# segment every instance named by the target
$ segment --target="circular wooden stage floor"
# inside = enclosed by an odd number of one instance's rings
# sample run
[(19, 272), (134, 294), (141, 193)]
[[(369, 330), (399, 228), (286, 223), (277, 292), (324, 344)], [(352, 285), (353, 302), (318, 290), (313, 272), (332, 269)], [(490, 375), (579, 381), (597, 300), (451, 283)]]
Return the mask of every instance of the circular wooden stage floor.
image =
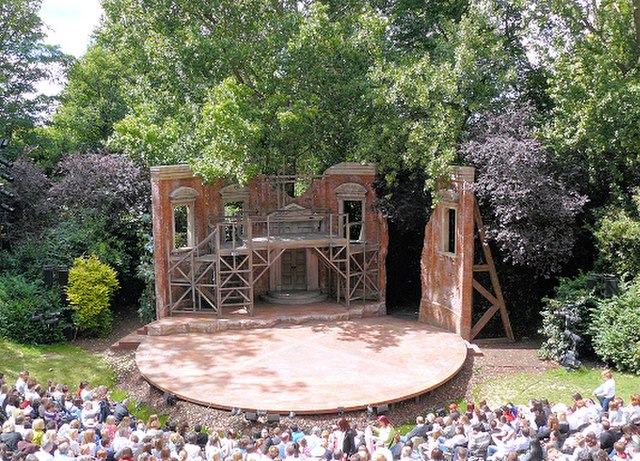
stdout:
[(378, 317), (331, 323), (311, 323), (299, 325), (286, 325), (263, 329), (225, 331), (212, 334), (185, 334), (147, 337), (136, 353), (137, 365), (143, 376), (156, 387), (176, 394), (179, 398), (220, 409), (266, 410), (271, 413), (319, 414), (336, 412), (339, 406), (347, 411), (366, 408), (370, 404), (393, 403), (417, 396), (437, 387), (452, 378), (463, 366), (466, 356), (466, 344), (458, 335), (421, 323), (386, 317)]

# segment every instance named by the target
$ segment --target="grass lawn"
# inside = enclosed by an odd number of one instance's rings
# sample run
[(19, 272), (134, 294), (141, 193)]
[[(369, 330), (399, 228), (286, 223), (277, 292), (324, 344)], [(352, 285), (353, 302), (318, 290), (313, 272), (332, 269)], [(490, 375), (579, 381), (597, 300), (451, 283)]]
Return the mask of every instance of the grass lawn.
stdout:
[(0, 339), (0, 357), (2, 357), (2, 371), (5, 375), (5, 380), (10, 386), (14, 384), (20, 371), (27, 370), (41, 384), (45, 386), (49, 379), (54, 379), (56, 383), (62, 383), (68, 385), (73, 392), (82, 380), (90, 381), (92, 388), (102, 384), (112, 388), (115, 381), (115, 375), (113, 371), (100, 356), (86, 352), (79, 348), (62, 344), (47, 346), (24, 346)]
[[(579, 370), (570, 372), (563, 369), (550, 370), (540, 374), (521, 373), (489, 379), (476, 387), (472, 392), (474, 400), (485, 399), (491, 408), (510, 402), (516, 404), (526, 404), (530, 398), (541, 398), (545, 397), (551, 402), (571, 403), (571, 395), (575, 392), (580, 392), (584, 398), (591, 397), (592, 391), (602, 383), (600, 377), (601, 369), (581, 367)], [(640, 376), (614, 372), (614, 377), (616, 384), (616, 395), (622, 397), (627, 403), (631, 393), (640, 392)]]
[[(0, 340), (0, 355), (2, 359), (2, 371), (5, 375), (5, 380), (9, 385), (13, 385), (17, 379), (20, 371), (27, 370), (39, 383), (46, 385), (49, 379), (54, 379), (56, 383), (62, 383), (68, 385), (73, 394), (82, 380), (90, 381), (92, 389), (103, 384), (112, 389), (116, 378), (114, 372), (109, 366), (99, 355), (88, 353), (77, 347), (62, 344), (47, 346), (23, 346), (4, 340)], [(157, 412), (145, 405), (138, 405), (134, 401), (130, 405), (130, 411), (140, 419), (147, 421), (150, 415)], [(112, 393), (112, 400), (121, 401), (127, 397), (127, 392), (115, 388)], [(166, 421), (167, 415), (160, 415), (161, 425)]]

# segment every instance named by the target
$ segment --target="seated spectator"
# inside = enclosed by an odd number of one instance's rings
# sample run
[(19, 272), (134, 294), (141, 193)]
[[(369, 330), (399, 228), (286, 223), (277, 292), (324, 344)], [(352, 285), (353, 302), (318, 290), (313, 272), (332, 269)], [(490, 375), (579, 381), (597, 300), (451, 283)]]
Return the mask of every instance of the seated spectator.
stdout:
[(621, 427), (627, 423), (627, 413), (623, 411), (623, 409), (618, 407), (618, 402), (614, 399), (609, 402), (608, 420), (612, 426), (617, 427)]
[(193, 432), (189, 432), (185, 437), (185, 442), (184, 449), (187, 456), (187, 460), (192, 461), (201, 456), (201, 449), (197, 442), (197, 435)]
[(582, 430), (583, 435), (586, 435), (587, 432), (593, 432), (599, 439), (601, 432), (602, 434), (602, 425), (598, 420), (597, 418), (591, 417), (589, 419), (589, 424), (584, 428)]
[(636, 393), (632, 393), (630, 397), (630, 402), (628, 406), (623, 408), (627, 415), (627, 420), (630, 421), (634, 415), (640, 417), (640, 394)]
[(40, 450), (34, 453), (38, 461), (53, 461), (54, 459), (52, 453), (54, 448), (54, 444), (53, 440), (48, 439), (44, 440)]
[(464, 433), (464, 427), (461, 425), (456, 425), (455, 428), (455, 433), (453, 437), (446, 439), (443, 437), (439, 438), (439, 447), (443, 452), (448, 453), (453, 453), (457, 447), (466, 446), (467, 444), (467, 439)]
[(626, 441), (623, 439), (621, 439), (614, 443), (614, 453), (612, 457), (611, 455), (611, 460), (614, 461), (628, 461), (626, 451), (625, 453)]
[(54, 458), (53, 456), (54, 461), (75, 461), (74, 457), (70, 456), (69, 451), (69, 444), (66, 442), (61, 442), (58, 446), (54, 453)]
[(16, 382), (15, 387), (16, 391), (22, 396), (24, 397), (26, 393), (27, 389), (27, 382), (29, 378), (29, 372), (25, 370), (19, 373), (19, 376)]
[(203, 451), (207, 443), (209, 436), (206, 432), (203, 431), (202, 425), (198, 424), (197, 423), (194, 427), (194, 432), (196, 433), (197, 439), (197, 444)]
[(495, 452), (490, 445), (487, 454), (489, 459), (502, 460), (507, 459), (510, 453), (523, 454), (529, 449), (530, 443), (530, 434), (528, 429), (524, 428), (518, 435), (514, 435), (514, 437), (502, 439), (497, 446)]
[(477, 458), (485, 458), (487, 455), (487, 450), (491, 442), (491, 439), (489, 433), (484, 431), (483, 427), (480, 423), (473, 425), (471, 434), (469, 435), (468, 444), (468, 453), (470, 457)]
[(90, 383), (87, 381), (81, 381), (77, 392), (77, 397), (78, 397), (83, 400), (83, 402), (89, 401), (93, 399), (93, 397), (90, 388)]
[(130, 448), (129, 447), (125, 447), (121, 452), (119, 458), (118, 456), (118, 461), (133, 461), (133, 454)]
[(94, 407), (93, 403), (90, 401), (85, 401), (83, 404), (83, 408), (81, 414), (81, 418), (82, 426), (86, 428), (92, 428), (96, 425), (97, 421), (96, 419), (99, 411), (99, 408)]
[(595, 452), (601, 450), (598, 439), (593, 432), (588, 432), (590, 433), (585, 434), (585, 440), (586, 444), (590, 451), (592, 458), (593, 458)]
[(411, 457), (412, 451), (413, 451), (411, 446), (404, 446), (401, 450), (400, 457), (400, 461), (413, 461), (413, 458)]
[(613, 445), (622, 435), (622, 431), (618, 428), (611, 428), (609, 421), (606, 419), (602, 419), (601, 425), (602, 431), (600, 435), (600, 447), (608, 453), (613, 450)]
[(18, 442), (22, 440), (22, 435), (16, 431), (14, 423), (10, 420), (5, 421), (2, 427), (2, 432), (0, 435), (0, 443), (6, 444), (6, 450), (11, 453), (15, 452), (18, 450), (17, 446)]
[(215, 432), (209, 436), (207, 443), (205, 447), (205, 457), (206, 461), (218, 461), (222, 458), (221, 453), (221, 446), (218, 434)]
[(31, 454), (37, 452), (40, 448), (39, 446), (33, 443), (34, 434), (32, 429), (26, 429), (24, 435), (23, 440), (20, 440), (17, 444), (17, 450), (26, 454)]

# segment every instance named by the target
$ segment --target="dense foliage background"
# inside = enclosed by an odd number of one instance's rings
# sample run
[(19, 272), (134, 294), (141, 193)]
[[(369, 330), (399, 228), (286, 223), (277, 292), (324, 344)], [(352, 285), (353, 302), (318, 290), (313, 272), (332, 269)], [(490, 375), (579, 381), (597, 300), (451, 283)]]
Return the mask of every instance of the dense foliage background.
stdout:
[[(620, 302), (633, 305), (635, 298), (624, 298), (640, 268), (638, 184), (640, 171), (640, 0), (585, 2), (578, 0), (389, 0), (240, 0), (103, 0), (104, 16), (87, 53), (76, 61), (43, 44), (38, 0), (22, 0), (0, 4), (0, 95), (5, 103), (0, 111), (0, 136), (12, 140), (4, 153), (14, 161), (12, 190), (14, 209), (3, 226), (0, 277), (22, 276), (35, 283), (44, 265), (69, 265), (78, 256), (93, 254), (116, 270), (121, 288), (116, 295), (116, 305), (137, 305), (142, 294), (144, 313), (152, 304), (152, 272), (149, 265), (148, 167), (186, 161), (205, 179), (220, 176), (241, 182), (257, 173), (317, 173), (339, 161), (370, 161), (379, 163), (380, 208), (390, 219), (389, 306), (415, 306), (420, 294), (419, 261), (423, 230), (431, 208), (434, 185), (451, 164), (462, 163), (477, 167), (477, 192), (502, 277), (507, 304), (519, 334), (531, 334), (541, 319), (539, 313), (559, 276), (575, 277), (582, 271), (611, 272), (621, 280)], [(68, 81), (54, 106), (46, 97), (32, 97), (36, 80), (62, 72)]]

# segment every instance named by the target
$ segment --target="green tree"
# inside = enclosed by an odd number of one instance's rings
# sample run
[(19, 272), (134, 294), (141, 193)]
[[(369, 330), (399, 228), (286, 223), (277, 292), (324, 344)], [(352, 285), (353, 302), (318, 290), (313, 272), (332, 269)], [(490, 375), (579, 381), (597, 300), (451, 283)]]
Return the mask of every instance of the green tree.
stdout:
[(535, 6), (537, 31), (542, 32), (538, 50), (544, 66), (548, 68), (550, 98), (552, 106), (543, 134), (556, 153), (558, 162), (566, 168), (570, 175), (583, 191), (589, 193), (593, 207), (621, 197), (628, 201), (640, 178), (640, 106), (638, 102), (640, 95), (640, 0), (624, 0), (612, 2), (584, 2), (577, 0), (537, 0)]
[(127, 108), (123, 92), (127, 75), (127, 69), (117, 56), (97, 45), (92, 45), (84, 56), (72, 65), (67, 74), (68, 82), (60, 95), (60, 105), (52, 117), (51, 124), (43, 134), (52, 138), (56, 143), (58, 152), (71, 152), (93, 150), (103, 147), (106, 141), (113, 131), (114, 124), (125, 117)]
[[(432, 18), (433, 44), (414, 50), (401, 47), (403, 42), (388, 30), (395, 30), (394, 18), (370, 2), (276, 2), (257, 0), (210, 5), (205, 2), (141, 2), (129, 0), (106, 0), (106, 19), (96, 41), (112, 52), (138, 76), (127, 90), (128, 115), (116, 125), (108, 145), (150, 165), (190, 160), (196, 171), (206, 177), (223, 175), (243, 180), (257, 172), (316, 173), (331, 164), (346, 160), (378, 161), (389, 172), (403, 168), (426, 168), (434, 178), (455, 158), (456, 145), (464, 138), (467, 120), (479, 109), (496, 108), (517, 91), (518, 65), (523, 53), (514, 46), (519, 37), (512, 19), (492, 0), (479, 0), (455, 9), (440, 19)], [(412, 8), (399, 9), (396, 14), (412, 14)]]
[(42, 0), (0, 0), (0, 101), (0, 137), (10, 137), (17, 131), (30, 128), (46, 114), (53, 99), (42, 95), (34, 96), (38, 82), (55, 77), (59, 64), (65, 64), (68, 57), (64, 56), (57, 47), (44, 44), (43, 25), (38, 15)]
[(605, 270), (611, 270), (625, 279), (631, 279), (640, 275), (640, 190), (636, 190), (633, 200), (634, 207), (628, 211), (623, 209), (615, 208), (609, 209), (598, 221), (595, 233), (595, 237), (598, 243), (599, 255), (598, 265)]

